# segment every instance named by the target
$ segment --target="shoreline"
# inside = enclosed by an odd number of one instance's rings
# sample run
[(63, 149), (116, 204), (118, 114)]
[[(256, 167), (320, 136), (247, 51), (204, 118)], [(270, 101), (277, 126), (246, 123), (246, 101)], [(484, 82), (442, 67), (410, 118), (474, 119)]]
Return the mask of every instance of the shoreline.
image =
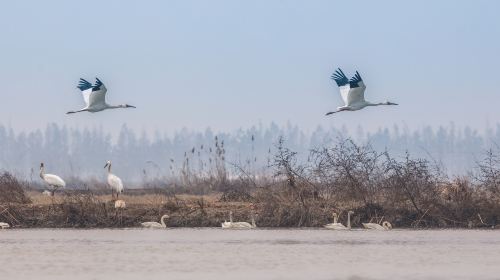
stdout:
[[(165, 221), (168, 228), (215, 228), (220, 227), (221, 223), (229, 219), (228, 215), (229, 211), (233, 212), (235, 221), (251, 221), (251, 215), (255, 215), (258, 227), (269, 229), (322, 229), (324, 224), (331, 223), (333, 210), (340, 213), (340, 222), (346, 224), (346, 208), (334, 208), (326, 206), (309, 210), (308, 216), (303, 218), (305, 222), (301, 224), (294, 221), (292, 217), (299, 217), (292, 211), (297, 211), (293, 205), (281, 205), (279, 209), (270, 211), (267, 204), (248, 202), (229, 202), (221, 201), (221, 194), (201, 195), (174, 195), (154, 194), (124, 195), (119, 198), (126, 202), (126, 209), (114, 209), (115, 204), (110, 195), (78, 194), (58, 194), (54, 197), (49, 197), (33, 191), (27, 193), (33, 203), (26, 204), (12, 203), (0, 204), (0, 222), (6, 222), (10, 224), (12, 229), (105, 229), (128, 228), (140, 228), (140, 223), (148, 221), (158, 221), (163, 214), (167, 214), (171, 217)], [(429, 226), (430, 222), (424, 223), (424, 219), (437, 219), (430, 214), (425, 217), (417, 217), (406, 209), (384, 210), (372, 220), (389, 220), (395, 229), (419, 230), (426, 229), (498, 229), (499, 225), (494, 226), (481, 224), (479, 220), (470, 223), (449, 221), (441, 226)], [(370, 222), (366, 217), (368, 210), (358, 207), (351, 221), (353, 230), (363, 229), (362, 222)], [(445, 218), (435, 224), (446, 222)], [(419, 221), (416, 226), (412, 219)]]

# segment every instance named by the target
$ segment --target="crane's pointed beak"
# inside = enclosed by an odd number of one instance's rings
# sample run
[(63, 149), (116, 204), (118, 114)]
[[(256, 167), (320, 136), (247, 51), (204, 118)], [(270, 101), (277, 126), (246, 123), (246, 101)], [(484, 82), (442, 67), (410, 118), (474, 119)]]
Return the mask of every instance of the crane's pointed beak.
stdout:
[(103, 167), (106, 168), (109, 164), (108, 163)]
[(129, 108), (137, 108), (135, 106), (126, 104), (126, 107)]

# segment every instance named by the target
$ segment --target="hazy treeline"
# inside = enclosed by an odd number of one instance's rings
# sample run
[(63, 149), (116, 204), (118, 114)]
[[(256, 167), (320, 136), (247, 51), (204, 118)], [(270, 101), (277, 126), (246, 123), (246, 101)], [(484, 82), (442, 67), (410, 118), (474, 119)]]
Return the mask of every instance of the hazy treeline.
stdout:
[(46, 162), (47, 172), (53, 172), (65, 177), (100, 178), (105, 174), (103, 167), (106, 160), (110, 159), (114, 162), (113, 170), (125, 180), (139, 182), (150, 179), (178, 177), (187, 171), (199, 174), (207, 173), (215, 163), (216, 141), (223, 146), (225, 163), (230, 171), (232, 166), (238, 166), (257, 174), (267, 171), (279, 137), (285, 137), (288, 148), (297, 152), (299, 161), (308, 161), (309, 150), (330, 145), (336, 139), (350, 137), (358, 143), (369, 143), (377, 152), (388, 151), (394, 156), (404, 156), (407, 150), (412, 156), (440, 162), (448, 174), (464, 174), (474, 168), (478, 159), (488, 149), (500, 142), (500, 124), (481, 133), (468, 127), (458, 128), (451, 124), (434, 129), (429, 127), (411, 131), (396, 125), (373, 132), (365, 132), (361, 127), (350, 129), (345, 127), (324, 129), (320, 126), (307, 133), (291, 124), (281, 127), (272, 123), (267, 126), (260, 125), (227, 133), (217, 133), (208, 128), (201, 132), (191, 131), (184, 129), (170, 135), (157, 132), (151, 136), (144, 133), (138, 133), (123, 125), (118, 135), (114, 137), (100, 128), (88, 129), (79, 129), (69, 128), (55, 124), (48, 124), (44, 130), (18, 131), (4, 125), (0, 125), (0, 169), (8, 171), (19, 177), (36, 180), (40, 161)]

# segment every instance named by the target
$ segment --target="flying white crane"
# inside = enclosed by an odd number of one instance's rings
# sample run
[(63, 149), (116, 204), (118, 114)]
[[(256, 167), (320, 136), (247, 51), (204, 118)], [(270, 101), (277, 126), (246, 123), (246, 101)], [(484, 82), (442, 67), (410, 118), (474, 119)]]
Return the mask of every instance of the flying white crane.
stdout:
[(366, 87), (360, 75), (357, 71), (354, 77), (349, 80), (347, 78), (339, 67), (334, 74), (330, 77), (336, 82), (339, 87), (342, 98), (345, 104), (344, 106), (338, 107), (336, 111), (325, 113), (328, 115), (344, 111), (356, 111), (364, 108), (368, 106), (391, 105), (399, 105), (388, 101), (379, 103), (373, 103), (369, 102), (364, 99), (364, 92)]
[(162, 223), (154, 222), (145, 222), (141, 223), (141, 226), (145, 228), (165, 228), (167, 227), (164, 221), (164, 219), (169, 218), (169, 216), (167, 215), (163, 215), (160, 220), (161, 222)]
[(93, 85), (84, 79), (81, 78), (77, 87), (81, 90), (86, 107), (80, 110), (76, 111), (70, 111), (66, 113), (69, 114), (87, 111), (92, 113), (97, 112), (108, 109), (125, 108), (135, 108), (135, 106), (130, 105), (126, 104), (116, 105), (111, 105), (107, 104), (105, 98), (107, 90), (103, 83), (97, 78), (95, 84)]
[(112, 198), (114, 198), (114, 192), (116, 192), (116, 198), (118, 199), (119, 194), (123, 192), (123, 184), (121, 179), (117, 176), (111, 173), (111, 165), (112, 165), (110, 160), (109, 159), (104, 167), (105, 169), (107, 166), (108, 171), (107, 182), (112, 192)]
[(50, 174), (46, 174), (44, 168), (44, 163), (40, 163), (40, 176), (51, 188), (50, 192), (52, 197), (59, 187), (60, 188), (64, 188), (66, 185), (65, 181), (58, 176), (56, 175)]

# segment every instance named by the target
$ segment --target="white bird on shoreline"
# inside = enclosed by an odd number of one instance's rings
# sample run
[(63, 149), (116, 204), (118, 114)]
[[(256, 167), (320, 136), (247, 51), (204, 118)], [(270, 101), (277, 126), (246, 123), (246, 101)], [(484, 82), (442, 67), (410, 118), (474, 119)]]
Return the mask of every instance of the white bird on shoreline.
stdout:
[(124, 200), (116, 200), (114, 204), (115, 209), (124, 209), (126, 208), (126, 204)]
[(254, 217), (252, 214), (251, 220), (251, 224), (247, 222), (233, 222), (232, 213), (232, 211), (229, 212), (230, 220), (229, 222), (226, 221), (221, 224), (221, 227), (224, 229), (252, 229), (257, 227), (255, 221)]
[(51, 191), (51, 196), (54, 196), (54, 193), (60, 188), (64, 188), (66, 185), (65, 181), (58, 176), (53, 174), (45, 174), (44, 168), (44, 164), (43, 161), (40, 165), (40, 176), (51, 188), (50, 193)]
[(330, 77), (336, 82), (339, 87), (342, 98), (345, 104), (344, 106), (338, 107), (336, 111), (325, 113), (328, 115), (344, 111), (356, 111), (364, 108), (368, 106), (391, 105), (399, 105), (388, 101), (379, 103), (372, 103), (364, 100), (364, 94), (366, 87), (360, 75), (357, 71), (354, 77), (349, 80), (347, 78), (339, 67), (334, 74)]
[(70, 111), (66, 114), (71, 114), (85, 111), (94, 113), (108, 109), (125, 108), (135, 108), (135, 106), (130, 105), (126, 104), (116, 105), (111, 105), (107, 104), (105, 98), (107, 90), (103, 83), (97, 78), (94, 86), (84, 79), (81, 78), (77, 87), (81, 91), (86, 106), (82, 109), (77, 111)]
[(374, 230), (388, 230), (392, 229), (392, 225), (387, 221), (384, 221), (382, 224), (382, 225), (375, 223), (362, 223), (363, 227), (367, 229)]
[(338, 223), (338, 214), (334, 212), (333, 215), (334, 220), (333, 223), (330, 223), (323, 226), (328, 229), (339, 230), (347, 230), (347, 227), (340, 223)]
[(10, 228), (10, 225), (9, 224), (4, 222), (0, 222), (0, 229), (5, 229)]
[(167, 227), (164, 221), (164, 219), (168, 219), (170, 217), (167, 215), (163, 215), (160, 220), (161, 223), (155, 222), (145, 222), (141, 223), (141, 226), (145, 228), (165, 228)]
[(112, 165), (110, 160), (109, 159), (104, 167), (105, 168), (107, 167), (108, 176), (107, 177), (107, 182), (109, 186), (111, 189), (112, 194), (112, 198), (114, 198), (114, 192), (116, 192), (116, 198), (118, 198), (119, 194), (123, 192), (123, 184), (121, 179), (117, 176), (111, 173), (111, 165)]

